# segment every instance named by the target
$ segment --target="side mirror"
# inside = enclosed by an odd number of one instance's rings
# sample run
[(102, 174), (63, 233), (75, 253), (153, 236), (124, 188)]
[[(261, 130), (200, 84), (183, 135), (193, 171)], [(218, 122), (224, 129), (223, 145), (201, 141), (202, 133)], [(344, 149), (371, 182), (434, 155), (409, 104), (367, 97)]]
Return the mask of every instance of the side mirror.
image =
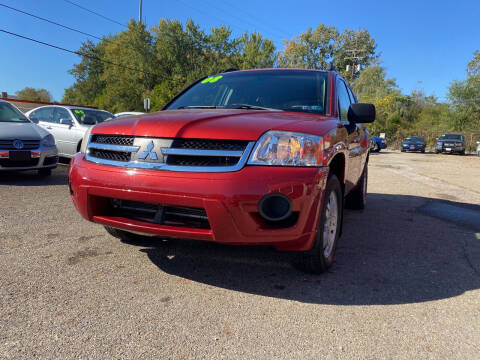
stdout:
[(71, 119), (63, 118), (61, 119), (60, 120), (60, 124), (71, 126), (73, 126), (74, 125), (72, 120)]
[(370, 123), (375, 121), (376, 114), (376, 110), (374, 104), (361, 103), (356, 104), (351, 104), (348, 111), (347, 118), (350, 123)]

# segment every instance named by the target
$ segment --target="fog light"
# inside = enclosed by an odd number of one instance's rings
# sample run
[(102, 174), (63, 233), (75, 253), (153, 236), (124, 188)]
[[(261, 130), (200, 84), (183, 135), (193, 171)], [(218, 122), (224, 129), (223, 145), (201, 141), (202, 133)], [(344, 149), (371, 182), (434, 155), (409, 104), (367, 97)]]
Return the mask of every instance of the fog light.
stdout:
[(285, 219), (290, 215), (292, 211), (292, 207), (291, 202), (289, 198), (282, 194), (269, 194), (262, 198), (258, 204), (258, 208), (261, 216), (267, 220), (272, 221), (280, 221)]

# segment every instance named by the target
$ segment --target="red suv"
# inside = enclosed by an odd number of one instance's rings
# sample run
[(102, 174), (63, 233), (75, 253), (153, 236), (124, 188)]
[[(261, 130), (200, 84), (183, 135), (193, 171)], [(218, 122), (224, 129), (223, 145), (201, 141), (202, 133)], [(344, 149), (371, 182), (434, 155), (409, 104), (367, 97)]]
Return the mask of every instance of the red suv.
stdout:
[(69, 170), (70, 190), (74, 204), (84, 218), (105, 226), (109, 234), (126, 240), (141, 235), (192, 239), (234, 244), (271, 244), (279, 250), (299, 252), (298, 265), (308, 272), (321, 273), (332, 264), (337, 241), (341, 233), (343, 205), (361, 209), (365, 206), (369, 144), (368, 132), (359, 124), (374, 121), (376, 108), (370, 104), (357, 104), (355, 96), (342, 77), (334, 71), (279, 69), (262, 70), (230, 71), (198, 80), (173, 98), (161, 111), (141, 116), (133, 116), (99, 124), (86, 133), (80, 152), (72, 159)]

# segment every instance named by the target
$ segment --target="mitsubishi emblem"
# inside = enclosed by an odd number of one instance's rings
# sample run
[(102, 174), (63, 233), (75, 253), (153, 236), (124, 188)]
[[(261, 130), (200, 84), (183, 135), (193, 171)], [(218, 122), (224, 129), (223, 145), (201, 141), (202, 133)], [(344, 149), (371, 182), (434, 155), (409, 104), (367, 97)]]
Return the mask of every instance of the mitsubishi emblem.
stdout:
[(154, 161), (159, 159), (158, 158), (157, 153), (152, 151), (154, 147), (155, 146), (153, 141), (152, 141), (148, 144), (147, 149), (147, 151), (142, 152), (139, 157), (139, 159), (143, 160), (147, 160), (148, 157), (150, 157), (150, 160)]

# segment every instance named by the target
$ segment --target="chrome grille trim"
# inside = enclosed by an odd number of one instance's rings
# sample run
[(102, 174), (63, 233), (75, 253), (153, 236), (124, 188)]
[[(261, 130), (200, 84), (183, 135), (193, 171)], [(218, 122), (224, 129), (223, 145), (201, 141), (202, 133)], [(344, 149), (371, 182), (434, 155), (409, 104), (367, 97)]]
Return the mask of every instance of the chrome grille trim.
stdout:
[[(102, 134), (94, 134), (89, 137), (86, 149), (86, 160), (96, 163), (125, 168), (132, 168), (181, 172), (209, 172), (214, 173), (238, 171), (244, 167), (256, 142), (248, 142), (245, 147), (244, 151), (220, 150), (198, 150), (192, 149), (163, 147), (154, 149), (158, 152), (160, 158), (164, 157), (163, 161), (140, 161), (136, 160), (124, 161), (118, 161), (95, 157), (90, 154), (90, 150), (101, 150), (119, 152), (130, 152), (132, 156), (142, 153), (145, 149), (138, 146), (132, 146), (116, 145), (92, 142), (92, 138)], [(234, 165), (226, 166), (190, 166), (168, 165), (166, 160), (169, 155), (192, 156), (229, 157), (238, 158), (238, 162)], [(140, 138), (144, 140), (161, 140), (174, 142), (174, 139), (148, 138)]]
[(167, 155), (173, 155), (196, 156), (201, 156), (224, 157), (242, 157), (243, 151), (216, 150), (198, 150), (192, 149), (170, 148), (162, 148), (162, 154)]
[(141, 148), (138, 146), (134, 146), (114, 145), (110, 144), (96, 143), (92, 142), (88, 144), (89, 149), (90, 148), (102, 150), (105, 150), (123, 152), (136, 152)]

